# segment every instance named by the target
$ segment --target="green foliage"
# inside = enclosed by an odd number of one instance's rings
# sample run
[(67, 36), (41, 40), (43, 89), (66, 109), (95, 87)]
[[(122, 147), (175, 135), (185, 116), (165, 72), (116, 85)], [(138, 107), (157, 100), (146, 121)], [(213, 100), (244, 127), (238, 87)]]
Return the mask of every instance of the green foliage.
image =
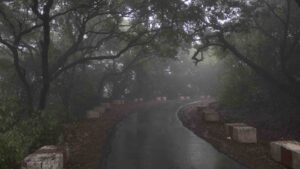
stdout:
[(33, 144), (33, 143), (38, 137), (40, 133), (41, 132), (39, 127), (35, 125), (33, 121), (22, 121), (21, 123), (15, 126), (11, 129), (10, 130), (5, 132), (6, 133), (1, 133), (0, 138), (0, 156), (1, 154), (0, 160), (1, 158), (0, 167), (3, 168), (9, 168), (16, 167), (16, 166), (24, 157), (29, 151)]
[(43, 145), (52, 144), (57, 144), (58, 139), (61, 132), (61, 121), (59, 117), (58, 110), (48, 110), (33, 116), (32, 118), (28, 118), (20, 120), (20, 112), (19, 107), (20, 107), (15, 99), (11, 99), (0, 103), (1, 110), (0, 111), (0, 130), (1, 128), (0, 137), (0, 168), (17, 168), (20, 163), (25, 156), (29, 153), (35, 150), (39, 147)]
[(9, 98), (5, 99), (1, 99), (0, 108), (0, 132), (6, 131), (8, 129), (17, 122), (18, 118), (16, 113), (20, 111), (20, 104), (15, 100), (17, 99), (12, 98)]
[[(258, 76), (256, 72), (243, 62), (233, 57), (233, 54), (227, 51), (221, 49), (215, 50), (215, 54), (220, 58), (225, 58), (225, 69), (221, 79), (222, 85), (221, 89), (219, 91), (219, 95), (221, 103), (224, 105), (231, 108), (243, 108), (248, 107), (257, 108), (261, 106), (265, 106), (262, 102), (268, 102), (269, 98), (270, 92), (275, 92), (270, 90), (271, 86), (264, 81), (262, 77)], [(274, 59), (268, 41), (257, 31), (254, 30), (249, 33), (242, 33), (236, 34), (230, 38), (231, 43), (241, 50), (240, 51), (248, 56), (253, 62), (262, 67), (267, 68), (271, 70), (275, 70), (273, 62)], [(269, 54), (265, 56), (264, 52)]]
[(72, 97), (70, 100), (70, 106), (71, 110), (70, 110), (73, 114), (71, 118), (76, 119), (84, 117), (85, 115), (86, 110), (87, 110), (94, 106), (99, 104), (99, 97), (97, 94), (96, 84), (95, 84), (91, 81), (87, 81), (85, 82), (81, 82), (78, 86), (74, 87), (74, 91), (72, 93)]
[(233, 108), (238, 108), (243, 106), (247, 106), (253, 104), (253, 101), (257, 100), (256, 96), (258, 96), (260, 92), (259, 84), (258, 83), (255, 78), (255, 75), (251, 69), (244, 65), (239, 62), (237, 62), (234, 60), (227, 59), (227, 63), (226, 64), (227, 70), (223, 74), (222, 78), (221, 79), (222, 86), (220, 90), (219, 91), (220, 102), (226, 106)]

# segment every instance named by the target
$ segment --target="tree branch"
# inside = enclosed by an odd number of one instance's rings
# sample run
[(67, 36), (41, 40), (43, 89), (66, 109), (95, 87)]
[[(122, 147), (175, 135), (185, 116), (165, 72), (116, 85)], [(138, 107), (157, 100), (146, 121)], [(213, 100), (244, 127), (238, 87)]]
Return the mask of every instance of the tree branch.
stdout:
[[(206, 44), (201, 46), (197, 48), (196, 52), (193, 54), (192, 58), (194, 61), (194, 62), (196, 65), (200, 62), (204, 60), (203, 51), (204, 50), (212, 46), (216, 46), (223, 47), (223, 45), (218, 43), (208, 43)], [(201, 55), (200, 59), (196, 57), (198, 56), (201, 51)]]
[(282, 18), (274, 11), (274, 7), (273, 7), (265, 0), (262, 1), (265, 3), (265, 4), (269, 9), (274, 16), (281, 22), (282, 22), (283, 25), (287, 24), (286, 23), (286, 21)]
[(255, 63), (245, 56), (237, 49), (232, 45), (222, 36), (220, 36), (220, 40), (224, 45), (224, 47), (230, 51), (235, 57), (243, 62), (247, 65), (254, 71), (270, 83), (278, 88), (278, 89), (287, 93), (291, 96), (295, 97), (298, 100), (300, 100), (300, 96), (299, 92), (296, 87), (292, 85), (292, 86), (281, 82), (274, 77), (273, 78), (272, 74), (267, 71), (260, 66)]

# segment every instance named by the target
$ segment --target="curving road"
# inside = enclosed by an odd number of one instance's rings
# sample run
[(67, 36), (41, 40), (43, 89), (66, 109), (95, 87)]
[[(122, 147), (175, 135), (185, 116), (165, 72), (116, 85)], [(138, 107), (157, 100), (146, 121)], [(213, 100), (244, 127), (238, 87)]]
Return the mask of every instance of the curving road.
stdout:
[(145, 110), (142, 112), (132, 114), (126, 119), (120, 123), (113, 139), (112, 143), (112, 149), (107, 162), (107, 169), (247, 169), (216, 150), (208, 143), (202, 139), (196, 136), (191, 132), (182, 126), (181, 122), (178, 119), (176, 113), (182, 103), (176, 102), (169, 102), (165, 104), (155, 107), (150, 110)]

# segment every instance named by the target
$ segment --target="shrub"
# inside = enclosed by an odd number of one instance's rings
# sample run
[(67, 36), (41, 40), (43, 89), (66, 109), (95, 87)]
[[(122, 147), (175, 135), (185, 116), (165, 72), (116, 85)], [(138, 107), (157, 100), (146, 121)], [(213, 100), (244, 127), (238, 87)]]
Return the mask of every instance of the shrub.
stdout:
[(38, 148), (43, 145), (52, 144), (58, 144), (58, 139), (61, 133), (62, 120), (60, 120), (59, 115), (60, 111), (55, 109), (49, 110), (42, 112), (36, 113), (30, 118), (23, 118), (17, 115), (18, 110), (16, 102), (11, 101), (9, 102), (1, 102), (0, 127), (1, 131), (0, 136), (0, 168), (10, 169), (17, 168), (25, 156)]

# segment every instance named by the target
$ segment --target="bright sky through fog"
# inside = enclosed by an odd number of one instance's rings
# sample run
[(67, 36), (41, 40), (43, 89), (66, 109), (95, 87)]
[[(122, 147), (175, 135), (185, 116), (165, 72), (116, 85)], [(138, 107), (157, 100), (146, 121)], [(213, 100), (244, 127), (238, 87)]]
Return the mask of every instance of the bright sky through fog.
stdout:
[(183, 0), (183, 2), (187, 5), (191, 4), (191, 0)]

